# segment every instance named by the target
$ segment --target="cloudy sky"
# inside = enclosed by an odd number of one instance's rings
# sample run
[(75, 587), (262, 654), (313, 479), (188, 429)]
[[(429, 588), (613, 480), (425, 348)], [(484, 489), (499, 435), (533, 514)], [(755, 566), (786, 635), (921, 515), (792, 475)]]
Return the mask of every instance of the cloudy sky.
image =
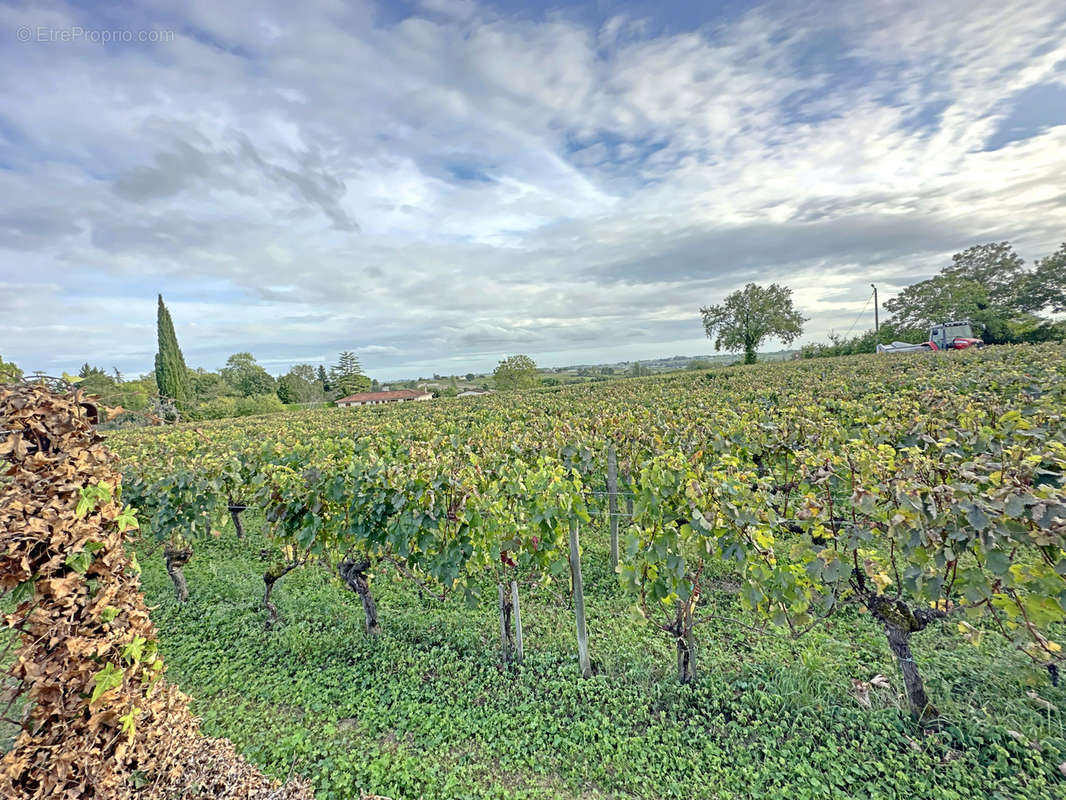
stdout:
[(152, 368), (157, 292), (165, 294), (189, 365), (218, 368), (233, 351), (250, 351), (275, 374), (297, 362), (330, 363), (340, 349), (354, 349), (375, 378), (488, 370), (504, 355), (523, 351), (547, 365), (709, 352), (697, 309), (750, 282), (785, 282), (810, 320), (803, 342), (870, 324), (869, 283), (878, 283), (882, 299), (937, 270), (955, 252), (977, 242), (1009, 239), (1029, 262), (1066, 241), (1066, 5), (1060, 0), (943, 0), (794, 3), (593, 0), (583, 4), (430, 0), (374, 4), (339, 0), (30, 4), (0, 2), (0, 356), (27, 369), (74, 370), (84, 361), (135, 373)]

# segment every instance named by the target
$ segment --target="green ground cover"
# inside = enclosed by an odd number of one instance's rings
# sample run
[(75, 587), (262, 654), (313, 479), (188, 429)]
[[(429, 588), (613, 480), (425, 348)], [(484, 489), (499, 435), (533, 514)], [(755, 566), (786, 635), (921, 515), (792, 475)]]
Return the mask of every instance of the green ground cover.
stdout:
[[(312, 778), (319, 798), (348, 798), (371, 792), (394, 798), (900, 798), (1066, 798), (1065, 688), (1055, 688), (1002, 640), (989, 635), (977, 649), (964, 640), (952, 622), (938, 624), (914, 637), (915, 654), (943, 719), (943, 730), (923, 733), (906, 709), (901, 680), (880, 626), (852, 606), (798, 641), (758, 624), (735, 596), (739, 582), (728, 571), (714, 577), (709, 600), (715, 619), (699, 628), (699, 678), (693, 685), (678, 685), (670, 641), (644, 621), (608, 566), (606, 531), (598, 523), (583, 530), (583, 556), (594, 678), (580, 679), (566, 585), (522, 589), (526, 660), (521, 666), (500, 667), (496, 608), (488, 600), (471, 610), (458, 597), (441, 603), (383, 569), (373, 575), (383, 632), (376, 641), (365, 636), (359, 599), (322, 566), (307, 566), (283, 578), (274, 592), (282, 621), (266, 631), (262, 574), (278, 557), (258, 532), (263, 518), (245, 513), (249, 537), (239, 542), (231, 529), (197, 544), (197, 554), (185, 568), (192, 594), (187, 604), (178, 604), (158, 551), (140, 553), (144, 584), (171, 679), (193, 696), (207, 734), (229, 737), (245, 755), (279, 778), (293, 770)], [(881, 673), (890, 687), (867, 686), (869, 709), (859, 701), (866, 683)]]

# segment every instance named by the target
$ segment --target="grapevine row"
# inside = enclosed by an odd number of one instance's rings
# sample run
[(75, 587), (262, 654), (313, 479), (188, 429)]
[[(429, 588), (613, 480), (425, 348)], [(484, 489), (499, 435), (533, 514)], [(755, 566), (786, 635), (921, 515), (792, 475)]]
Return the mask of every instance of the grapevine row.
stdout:
[[(508, 585), (517, 574), (581, 577), (575, 535), (594, 518), (613, 514), (621, 529), (618, 574), (650, 622), (677, 644), (679, 680), (693, 680), (697, 673), (697, 624), (711, 611), (705, 577), (714, 561), (730, 561), (742, 577), (742, 600), (767, 621), (798, 637), (847, 604), (862, 608), (881, 626), (902, 669), (913, 712), (934, 717), (910, 648), (911, 635), (949, 618), (971, 639), (993, 630), (1055, 674), (1066, 607), (1066, 347), (1046, 344), (890, 360), (865, 357), (740, 369), (412, 406), (320, 411), (117, 435), (109, 442), (126, 461), (125, 496), (160, 540), (172, 565), (189, 555), (197, 539), (246, 506), (260, 509), (286, 558), (267, 574), (266, 605), (272, 585), (297, 564), (328, 562), (362, 598), (370, 634), (378, 629), (369, 576), (375, 563), (388, 561), (427, 592), (474, 601), (486, 582)], [(513, 605), (499, 589), (500, 609), (509, 618)], [(618, 496), (606, 492), (618, 472)], [(618, 512), (620, 497), (632, 506)]]

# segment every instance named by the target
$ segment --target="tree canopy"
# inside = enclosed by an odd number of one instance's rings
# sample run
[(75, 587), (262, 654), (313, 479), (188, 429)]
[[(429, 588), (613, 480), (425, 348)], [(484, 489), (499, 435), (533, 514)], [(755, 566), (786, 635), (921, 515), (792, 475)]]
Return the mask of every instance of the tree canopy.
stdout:
[(350, 350), (339, 353), (338, 363), (329, 369), (328, 391), (332, 399), (338, 399), (357, 393), (369, 390), (372, 384), (371, 379), (364, 374), (362, 367), (356, 354)]
[(371, 379), (367, 375), (356, 373), (340, 376), (332, 386), (332, 393), (336, 399), (345, 397), (370, 390), (372, 383)]
[(139, 411), (147, 408), (157, 390), (155, 378), (152, 374), (133, 380), (125, 380), (120, 372), (116, 368), (110, 373), (99, 367), (84, 363), (78, 373), (80, 380), (78, 387), (90, 395), (97, 396), (102, 404), (110, 407), (119, 406), (128, 411)]
[(13, 362), (5, 362), (0, 356), (0, 383), (13, 383), (21, 380), (23, 373)]
[(258, 364), (252, 354), (247, 352), (232, 354), (228, 359), (225, 367), (220, 371), (223, 378), (243, 397), (272, 393), (276, 390), (275, 380), (263, 367)]
[(899, 329), (912, 329), (924, 336), (931, 325), (957, 320), (973, 320), (990, 306), (989, 289), (978, 281), (941, 274), (935, 277), (906, 287), (896, 297), (885, 301), (883, 307), (893, 314), (893, 322)]
[(363, 374), (363, 370), (356, 354), (351, 351), (345, 351), (339, 354), (338, 364), (331, 368), (332, 375), (335, 379), (346, 376)]
[(278, 378), (277, 383), (277, 394), (280, 400), (286, 404), (290, 404), (306, 402), (310, 394), (309, 387), (306, 381), (295, 375), (290, 372)]
[(493, 374), (497, 388), (502, 389), (516, 389), (531, 388), (539, 385), (539, 378), (536, 364), (530, 357), (520, 354), (516, 354), (500, 361)]
[(323, 385), (319, 382), (314, 365), (308, 364), (299, 364), (293, 366), (288, 373), (280, 377), (277, 382), (277, 395), (285, 404), (298, 403), (319, 402), (324, 399)]
[(1034, 263), (1034, 270), (1026, 274), (1020, 282), (1017, 294), (1018, 305), (1023, 310), (1035, 313), (1049, 310), (1057, 313), (1066, 312), (1066, 242), (1054, 254), (1038, 260)]
[(207, 402), (220, 397), (235, 396), (238, 392), (217, 372), (209, 372), (202, 368), (188, 371), (189, 378), (197, 404)]
[(722, 304), (701, 308), (706, 335), (714, 340), (716, 350), (741, 350), (745, 353), (744, 364), (755, 363), (757, 350), (761, 343), (769, 338), (777, 338), (786, 344), (790, 343), (801, 335), (805, 318), (794, 308), (790, 289), (774, 283), (766, 288), (749, 282), (743, 290), (738, 290), (727, 296)]
[(903, 338), (925, 337), (930, 326), (944, 322), (966, 319), (976, 324), (986, 342), (997, 343), (1044, 340), (1057, 337), (1058, 325), (1037, 315), (1043, 311), (1066, 311), (1066, 243), (1050, 256), (1036, 261), (1032, 270), (1028, 270), (1007, 241), (974, 246), (954, 255), (951, 264), (932, 278), (907, 286), (894, 298), (885, 301), (884, 308), (893, 314), (892, 323), (903, 332)]
[(982, 287), (987, 293), (987, 305), (1005, 309), (1017, 307), (1019, 290), (1027, 274), (1022, 260), (1007, 241), (973, 246), (952, 256), (952, 264), (942, 270), (941, 275), (948, 279), (973, 282)]

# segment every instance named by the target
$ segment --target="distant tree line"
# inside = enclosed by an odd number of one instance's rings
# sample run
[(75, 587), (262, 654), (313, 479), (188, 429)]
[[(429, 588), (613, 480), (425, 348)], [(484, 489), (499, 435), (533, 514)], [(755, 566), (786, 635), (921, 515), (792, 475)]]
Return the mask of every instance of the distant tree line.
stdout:
[(627, 372), (630, 377), (644, 377), (652, 375), (653, 371), (650, 366), (639, 361), (633, 363)]
[(216, 372), (187, 368), (180, 350), (170, 315), (160, 295), (157, 323), (159, 351), (156, 357), (155, 386), (158, 397), (173, 399), (178, 414), (185, 419), (210, 419), (281, 411), (285, 405), (325, 402), (370, 389), (373, 383), (363, 372), (356, 353), (349, 351), (341, 352), (337, 364), (327, 370), (323, 365), (298, 364), (276, 379), (248, 352), (235, 353), (228, 358), (224, 367)]
[[(1066, 322), (1049, 316), (1066, 312), (1066, 244), (1027, 268), (1008, 241), (973, 246), (959, 253), (935, 277), (910, 285), (882, 306), (892, 315), (878, 328), (848, 339), (831, 333), (828, 342), (803, 346), (801, 356), (809, 358), (874, 352), (878, 343), (926, 340), (931, 325), (958, 320), (969, 320), (987, 344), (1049, 341), (1066, 338)], [(333, 366), (298, 364), (276, 379), (248, 352), (234, 353), (217, 373), (188, 367), (179, 346), (173, 322), (160, 294), (157, 311), (157, 349), (154, 374), (127, 381), (116, 368), (109, 372), (86, 363), (78, 373), (82, 389), (100, 396), (103, 403), (136, 412), (153, 408), (188, 419), (209, 419), (278, 411), (286, 405), (321, 403), (381, 387), (364, 374), (355, 352), (344, 351)], [(805, 318), (794, 308), (790, 289), (773, 283), (767, 287), (750, 284), (726, 297), (721, 304), (700, 308), (705, 332), (718, 350), (743, 351), (745, 363), (754, 363), (758, 347), (770, 337), (789, 344), (801, 335)], [(534, 361), (523, 354), (504, 358), (493, 373), (493, 386), (506, 390), (560, 384), (558, 379), (542, 378)], [(0, 383), (18, 381), (24, 374), (15, 364), (0, 359)], [(578, 376), (602, 381), (614, 368), (579, 368)], [(434, 395), (451, 397), (460, 392), (456, 375), (444, 386), (434, 386)], [(636, 377), (653, 373), (650, 366), (635, 361), (625, 374)], [(686, 366), (691, 370), (708, 369), (711, 364), (696, 359)], [(418, 381), (397, 382), (396, 386), (416, 386)], [(475, 374), (467, 373), (466, 382), (474, 381)]]
[[(188, 367), (179, 345), (171, 316), (160, 294), (157, 309), (157, 349), (154, 372), (136, 379), (127, 379), (115, 368), (109, 372), (85, 362), (76, 376), (78, 386), (110, 407), (120, 406), (127, 412), (117, 420), (118, 424), (143, 420), (145, 411), (186, 420), (201, 420), (266, 413), (283, 410), (286, 405), (322, 403), (377, 387), (364, 373), (356, 353), (349, 351), (340, 353), (337, 363), (327, 369), (324, 365), (298, 364), (276, 379), (248, 352), (235, 353), (228, 358), (224, 367), (215, 372)], [(0, 383), (19, 381), (24, 373), (17, 366), (0, 358)]]

